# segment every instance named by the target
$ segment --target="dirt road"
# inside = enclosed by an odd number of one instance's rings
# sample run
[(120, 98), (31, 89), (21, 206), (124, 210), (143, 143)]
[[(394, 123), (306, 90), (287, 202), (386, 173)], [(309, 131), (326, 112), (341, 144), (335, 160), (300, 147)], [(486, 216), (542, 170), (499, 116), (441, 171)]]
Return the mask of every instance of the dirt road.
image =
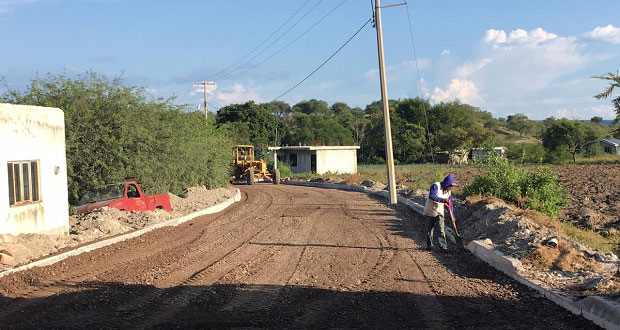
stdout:
[(281, 185), (259, 184), (255, 186), (241, 186), (243, 200), (221, 213), (202, 217), (179, 226), (157, 230), (134, 239), (74, 257), (44, 268), (38, 268), (0, 278), (0, 329), (152, 329), (221, 329), (369, 328), (390, 329), (586, 329), (597, 328), (587, 320), (573, 315), (487, 266), (466, 252), (454, 250), (447, 254), (422, 250), (421, 217), (400, 206), (393, 208), (364, 194)]

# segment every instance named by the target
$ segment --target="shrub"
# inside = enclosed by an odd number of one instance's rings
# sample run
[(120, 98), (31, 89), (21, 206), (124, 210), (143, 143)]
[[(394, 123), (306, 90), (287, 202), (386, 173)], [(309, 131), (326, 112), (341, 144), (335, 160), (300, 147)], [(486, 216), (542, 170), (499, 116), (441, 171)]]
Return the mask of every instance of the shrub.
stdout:
[(531, 163), (541, 163), (545, 158), (546, 151), (545, 150), (541, 143), (518, 143), (507, 145), (506, 157), (511, 160), (522, 164)]
[(278, 168), (280, 172), (280, 175), (282, 178), (287, 177), (292, 177), (293, 175), (293, 173), (291, 169), (287, 164), (283, 163), (278, 163)]
[(11, 91), (1, 96), (0, 100), (11, 103), (55, 107), (64, 110), (65, 124), (69, 203), (75, 206), (82, 194), (94, 186), (115, 183), (130, 179), (138, 180), (148, 193), (159, 193), (170, 192), (180, 195), (185, 188), (200, 184), (212, 188), (225, 185), (230, 177), (232, 143), (227, 134), (215, 127), (213, 118), (206, 120), (203, 112), (189, 112), (186, 106), (173, 104), (171, 100), (147, 100), (144, 88), (125, 86), (120, 78), (109, 80), (98, 74), (92, 72), (74, 77), (49, 75), (46, 79), (34, 79), (25, 92)]
[(548, 168), (544, 167), (539, 168), (532, 172), (528, 172), (521, 168), (517, 167), (506, 159), (498, 156), (489, 150), (487, 159), (479, 164), (486, 173), (474, 176), (472, 183), (464, 188), (463, 192), (465, 196), (478, 195), (491, 195), (522, 207), (542, 212), (555, 219), (569, 201), (564, 194), (562, 186), (557, 181), (557, 175)]

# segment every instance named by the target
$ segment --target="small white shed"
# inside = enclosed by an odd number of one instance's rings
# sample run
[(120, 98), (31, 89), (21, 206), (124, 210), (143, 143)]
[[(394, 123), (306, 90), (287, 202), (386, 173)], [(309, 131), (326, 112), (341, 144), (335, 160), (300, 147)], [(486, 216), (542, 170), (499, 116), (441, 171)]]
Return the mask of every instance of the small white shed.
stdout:
[(55, 108), (6, 104), (0, 103), (0, 162), (0, 172), (5, 174), (4, 184), (0, 184), (0, 233), (16, 234), (25, 233), (66, 234), (69, 228), (68, 207), (67, 172), (66, 167), (64, 114), (62, 110)]
[(620, 141), (619, 139), (611, 138), (606, 138), (608, 139), (603, 139), (600, 143), (601, 148), (603, 152), (608, 153), (620, 155)]
[(269, 147), (268, 149), (277, 155), (277, 161), (286, 163), (291, 169), (293, 173), (303, 173), (308, 172), (320, 174), (329, 172), (334, 173), (345, 173), (352, 174), (357, 173), (357, 150), (361, 147), (357, 146), (293, 146), (291, 147)]
[[(475, 160), (478, 159), (484, 159), (487, 157), (487, 153), (485, 149), (483, 148), (472, 148), (471, 151), (470, 155), (471, 159)], [(494, 151), (496, 152), (498, 156), (503, 157), (505, 156), (506, 151), (506, 147), (500, 146), (502, 147), (494, 147)]]

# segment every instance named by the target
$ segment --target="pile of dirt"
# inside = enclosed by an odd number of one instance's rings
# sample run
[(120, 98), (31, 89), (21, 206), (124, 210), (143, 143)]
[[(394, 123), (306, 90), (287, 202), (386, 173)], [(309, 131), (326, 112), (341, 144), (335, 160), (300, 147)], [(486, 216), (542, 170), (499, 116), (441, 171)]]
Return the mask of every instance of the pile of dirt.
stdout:
[(382, 183), (373, 181), (371, 180), (365, 180), (361, 182), (360, 185), (364, 186), (369, 189), (373, 191), (380, 191), (385, 189), (386, 187), (386, 185)]
[(568, 239), (566, 234), (558, 224), (541, 213), (529, 210), (522, 210), (496, 198), (473, 198), (466, 201), (465, 206), (457, 208), (457, 216), (460, 233), (466, 242), (473, 240), (483, 240), (506, 255), (519, 259), (523, 266), (522, 275), (538, 282), (547, 287), (568, 292), (589, 292), (599, 294), (607, 293), (586, 283), (595, 283), (594, 279), (605, 279), (609, 282), (607, 287), (620, 287), (620, 278), (616, 276), (619, 265), (618, 258), (615, 254), (590, 248)]
[(92, 241), (121, 234), (163, 222), (170, 219), (177, 218), (222, 202), (234, 196), (235, 188), (221, 188), (210, 191), (203, 186), (198, 186), (187, 189), (185, 199), (169, 193), (173, 211), (171, 212), (160, 210), (141, 212), (128, 212), (109, 207), (94, 210), (90, 213), (74, 215), (69, 217), (69, 235), (22, 234), (18, 236), (12, 236), (11, 242), (1, 243), (2, 247), (15, 251), (15, 265), (23, 264), (42, 257), (51, 254)]

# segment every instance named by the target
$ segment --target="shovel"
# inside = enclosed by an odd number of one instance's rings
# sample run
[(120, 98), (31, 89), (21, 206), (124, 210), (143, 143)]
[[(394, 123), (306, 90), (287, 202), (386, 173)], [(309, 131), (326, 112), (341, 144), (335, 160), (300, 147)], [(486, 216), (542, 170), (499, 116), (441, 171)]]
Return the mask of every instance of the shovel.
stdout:
[(456, 245), (461, 248), (465, 248), (464, 245), (462, 238), (458, 232), (456, 224), (456, 221), (451, 208), (448, 208), (451, 218), (452, 223), (455, 233), (455, 237)]

